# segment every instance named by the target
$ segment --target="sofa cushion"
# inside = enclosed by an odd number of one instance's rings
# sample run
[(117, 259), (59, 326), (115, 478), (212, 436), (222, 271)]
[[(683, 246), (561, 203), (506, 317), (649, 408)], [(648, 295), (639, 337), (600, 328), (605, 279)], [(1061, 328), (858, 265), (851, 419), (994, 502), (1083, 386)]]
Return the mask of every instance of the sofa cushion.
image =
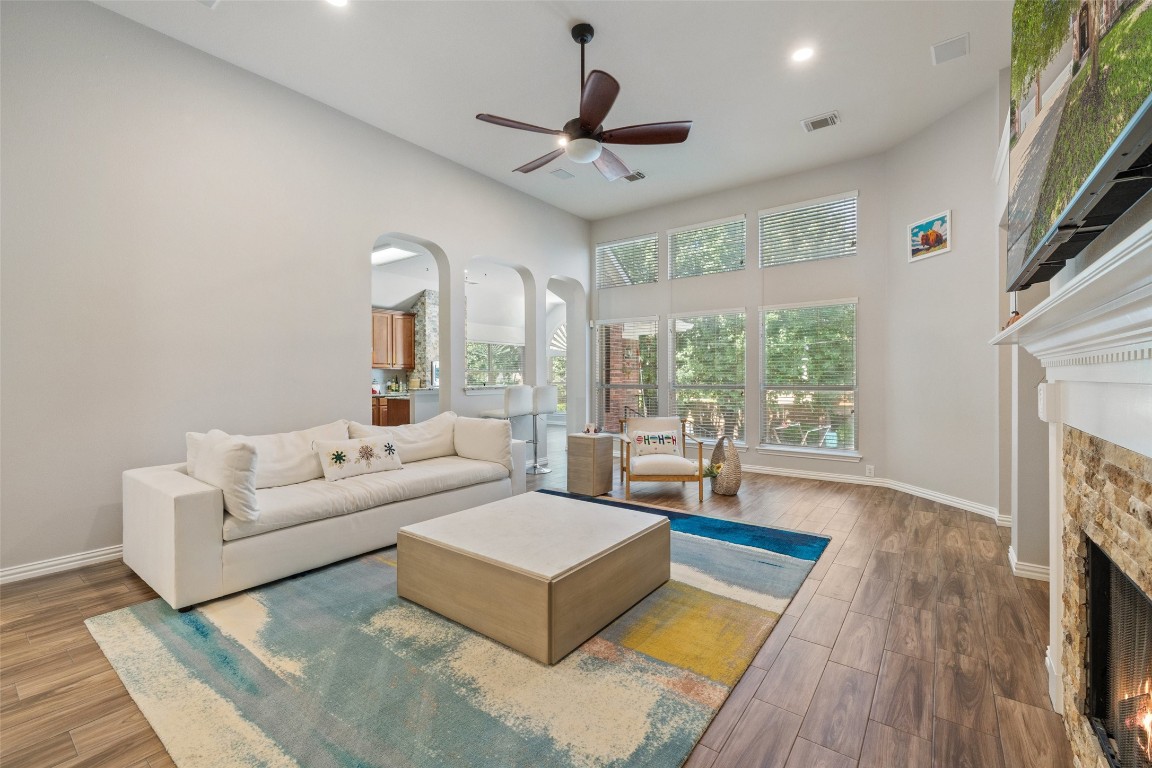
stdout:
[(371, 437), (387, 434), (391, 435), (397, 446), (401, 462), (406, 464), (427, 459), (454, 455), (454, 425), (458, 417), (455, 412), (447, 411), (425, 421), (414, 424), (386, 427), (369, 426), (353, 422), (349, 423), (349, 438)]
[(223, 493), (225, 510), (239, 520), (255, 522), (260, 515), (255, 486), (256, 450), (250, 443), (218, 430), (212, 430), (200, 441), (195, 465), (196, 471), (195, 478), (221, 489)]
[(511, 451), (511, 427), (509, 421), (483, 418), (457, 417), (455, 424), (454, 441), (455, 453), (461, 457), (498, 463), (506, 467), (510, 473), (513, 469)]
[(672, 456), (664, 454), (652, 454), (652, 455), (633, 457), (629, 468), (632, 475), (637, 477), (645, 475), (696, 475), (698, 468), (698, 462), (678, 456)]
[(348, 478), (339, 482), (315, 480), (291, 486), (262, 489), (255, 492), (260, 506), (260, 519), (256, 521), (243, 521), (231, 515), (224, 516), (223, 539), (229, 541), (320, 519), (353, 513), (390, 503), (483, 483), (508, 479), (508, 470), (501, 464), (449, 456), (408, 464), (400, 472), (377, 472)]
[(313, 446), (322, 465), (324, 478), (328, 481), (336, 481), (359, 475), (403, 468), (391, 437), (386, 434), (377, 437), (330, 441), (316, 441)]
[[(347, 440), (348, 436), (348, 420), (340, 420), (332, 423), (294, 432), (252, 436), (232, 435), (254, 446), (257, 454), (255, 485), (257, 489), (289, 485), (323, 477), (324, 473), (318, 457), (311, 447), (314, 441)], [(205, 435), (189, 431), (186, 436), (188, 474), (194, 475)]]

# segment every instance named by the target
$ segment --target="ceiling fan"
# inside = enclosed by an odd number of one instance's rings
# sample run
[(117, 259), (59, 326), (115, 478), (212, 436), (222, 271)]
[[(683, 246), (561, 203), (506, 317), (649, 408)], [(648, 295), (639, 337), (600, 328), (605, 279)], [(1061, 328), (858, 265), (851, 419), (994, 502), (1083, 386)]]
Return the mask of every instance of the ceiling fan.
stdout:
[(578, 117), (569, 120), (561, 130), (549, 129), (489, 114), (477, 114), (478, 120), (506, 127), (557, 136), (562, 147), (513, 170), (523, 173), (528, 173), (544, 166), (564, 153), (576, 163), (592, 163), (608, 181), (612, 181), (632, 173), (617, 155), (602, 145), (606, 143), (641, 145), (669, 144), (685, 142), (692, 125), (692, 121), (659, 122), (604, 130), (602, 122), (614, 104), (620, 89), (618, 81), (606, 72), (594, 70), (585, 77), (584, 47), (594, 37), (594, 29), (590, 24), (580, 23), (571, 28), (572, 39), (581, 47), (581, 93)]

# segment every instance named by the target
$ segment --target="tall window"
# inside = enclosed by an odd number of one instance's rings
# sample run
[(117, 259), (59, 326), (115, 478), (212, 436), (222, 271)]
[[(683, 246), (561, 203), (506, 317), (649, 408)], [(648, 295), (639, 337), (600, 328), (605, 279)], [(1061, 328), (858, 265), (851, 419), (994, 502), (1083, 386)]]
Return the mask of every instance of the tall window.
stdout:
[(556, 386), (558, 399), (557, 413), (566, 413), (566, 382), (567, 378), (566, 367), (568, 345), (567, 341), (566, 324), (561, 324), (554, 332), (549, 342), (548, 353), (549, 366), (548, 371), (548, 382)]
[(856, 365), (856, 303), (851, 303), (762, 310), (763, 345), (762, 422), (762, 445), (794, 446), (855, 451), (857, 444), (855, 405), (857, 388)]
[(596, 391), (598, 423), (605, 428), (614, 431), (619, 429), (619, 419), (637, 415), (658, 415), (658, 392), (657, 323), (655, 319), (644, 319), (602, 323), (597, 326), (597, 364)]
[(673, 362), (672, 395), (676, 414), (689, 420), (696, 438), (713, 439), (725, 434), (737, 442), (745, 440), (745, 344), (746, 336), (744, 311), (730, 313), (672, 317), (670, 322), (672, 338)]
[(743, 269), (745, 265), (746, 219), (743, 215), (726, 220), (669, 231), (669, 249), (671, 278), (679, 278), (718, 273)]
[(657, 235), (653, 234), (636, 238), (597, 245), (595, 254), (596, 266), (596, 284), (599, 289), (656, 282), (658, 269)]
[(466, 386), (495, 386), (519, 384), (523, 383), (523, 346), (507, 344), (468, 341), (466, 345)]
[(759, 221), (760, 251), (760, 266), (765, 267), (796, 262), (855, 255), (857, 243), (857, 191), (760, 212)]

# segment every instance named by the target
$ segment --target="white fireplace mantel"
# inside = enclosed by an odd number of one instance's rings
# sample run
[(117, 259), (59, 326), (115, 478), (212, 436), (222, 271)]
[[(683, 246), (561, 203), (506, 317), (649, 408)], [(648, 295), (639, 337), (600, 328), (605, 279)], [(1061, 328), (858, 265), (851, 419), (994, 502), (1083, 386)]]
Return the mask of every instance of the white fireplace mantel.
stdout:
[(1065, 424), (1148, 457), (1152, 455), (1152, 221), (1146, 221), (1134, 232), (992, 340), (997, 345), (1017, 344), (1039, 359), (1044, 368), (1046, 382), (1040, 385), (1040, 418), (1049, 424), (1049, 539), (1052, 585), (1050, 605), (1049, 694), (1056, 712), (1062, 712), (1064, 699), (1061, 657), (1063, 606), (1060, 585), (1064, 585), (1063, 564), (1062, 434)]

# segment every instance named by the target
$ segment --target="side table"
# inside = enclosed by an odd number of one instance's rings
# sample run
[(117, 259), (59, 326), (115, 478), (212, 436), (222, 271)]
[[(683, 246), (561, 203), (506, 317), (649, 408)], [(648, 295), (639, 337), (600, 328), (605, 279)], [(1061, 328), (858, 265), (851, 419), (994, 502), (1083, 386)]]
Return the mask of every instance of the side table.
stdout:
[(612, 490), (613, 471), (612, 458), (614, 436), (606, 433), (595, 434), (573, 433), (568, 435), (567, 446), (567, 468), (568, 482), (567, 489), (569, 493), (592, 496), (607, 494)]

